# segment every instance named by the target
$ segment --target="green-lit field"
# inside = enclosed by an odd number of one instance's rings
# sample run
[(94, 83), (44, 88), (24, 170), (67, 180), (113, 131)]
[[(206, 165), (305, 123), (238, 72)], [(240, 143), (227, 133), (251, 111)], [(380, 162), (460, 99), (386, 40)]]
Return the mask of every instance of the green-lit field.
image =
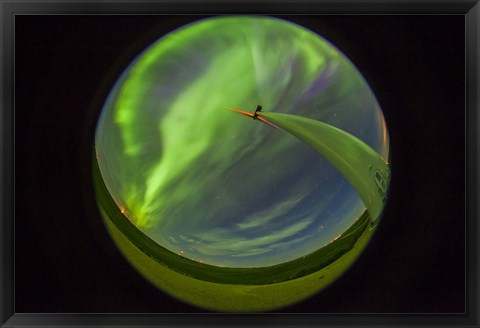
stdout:
[(263, 312), (294, 304), (311, 296), (328, 286), (342, 274), (355, 260), (370, 240), (373, 230), (365, 229), (351, 250), (332, 263), (314, 273), (295, 279), (273, 284), (259, 285), (239, 285), (216, 283), (195, 279), (179, 273), (168, 268), (145, 254), (132, 244), (115, 226), (110, 220), (105, 219), (106, 226), (115, 242), (129, 262), (150, 282), (165, 292), (176, 298), (199, 307), (221, 312)]
[(149, 281), (164, 291), (181, 300), (204, 308), (226, 312), (254, 312), (265, 311), (289, 305), (309, 297), (327, 286), (341, 275), (354, 261), (366, 245), (374, 230), (368, 228), (370, 220), (366, 213), (350, 228), (337, 239), (319, 250), (296, 260), (274, 266), (259, 268), (222, 268), (200, 263), (177, 255), (158, 245), (137, 229), (122, 215), (103, 184), (98, 167), (94, 161), (94, 176), (97, 194), (107, 228), (115, 242), (129, 262)]

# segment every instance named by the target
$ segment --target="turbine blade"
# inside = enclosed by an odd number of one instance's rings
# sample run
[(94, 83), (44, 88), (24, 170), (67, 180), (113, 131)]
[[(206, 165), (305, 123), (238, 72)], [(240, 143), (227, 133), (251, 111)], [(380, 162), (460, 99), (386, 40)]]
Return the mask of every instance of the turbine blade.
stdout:
[(268, 121), (259, 114), (257, 115), (257, 119), (277, 129), (281, 129), (279, 127), (272, 123)]
[(229, 107), (225, 107), (228, 109), (232, 111), (234, 111), (249, 117), (253, 117), (253, 114), (245, 111)]

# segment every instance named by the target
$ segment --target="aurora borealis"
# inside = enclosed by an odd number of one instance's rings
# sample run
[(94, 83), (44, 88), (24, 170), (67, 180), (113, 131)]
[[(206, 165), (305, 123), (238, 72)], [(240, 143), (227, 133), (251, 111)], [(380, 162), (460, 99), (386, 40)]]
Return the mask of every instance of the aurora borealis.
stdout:
[(173, 252), (217, 266), (248, 267), (273, 265), (297, 258), (322, 247), (344, 231), (364, 212), (365, 207), (357, 193), (333, 166), (309, 147), (291, 136), (263, 124), (256, 124), (225, 109), (230, 106), (251, 111), (260, 103), (266, 111), (299, 115), (327, 123), (356, 136), (387, 159), (388, 155), (388, 135), (380, 108), (365, 80), (350, 61), (329, 43), (306, 29), (279, 19), (243, 16), (208, 19), (182, 28), (162, 38), (137, 57), (119, 79), (105, 104), (96, 132), (96, 153), (103, 179), (112, 197), (130, 221), (151, 238)]

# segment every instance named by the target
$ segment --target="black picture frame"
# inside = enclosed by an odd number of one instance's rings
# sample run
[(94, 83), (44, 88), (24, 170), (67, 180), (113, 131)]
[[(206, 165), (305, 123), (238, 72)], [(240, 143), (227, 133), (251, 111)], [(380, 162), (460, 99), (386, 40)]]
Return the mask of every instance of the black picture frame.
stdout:
[[(202, 2), (189, 0), (172, 2), (154, 1), (137, 2), (131, 1), (70, 2), (66, 1), (2, 1), (0, 9), (1, 22), (1, 50), (2, 62), (0, 73), (2, 79), (0, 120), (1, 124), (0, 182), (1, 188), (0, 206), (1, 212), (1, 263), (0, 282), (1, 286), (0, 321), (2, 327), (41, 326), (51, 327), (64, 326), (154, 326), (167, 327), (180, 325), (185, 326), (287, 326), (362, 326), (366, 325), (395, 326), (434, 326), (463, 327), (478, 326), (478, 226), (478, 170), (479, 84), (479, 23), (480, 7), (477, 1), (425, 1), (421, 2), (403, 1), (307, 1), (299, 2), (253, 1), (238, 3), (231, 1), (214, 1)], [(453, 14), (464, 15), (466, 28), (465, 34), (466, 44), (466, 165), (466, 274), (467, 288), (465, 313), (411, 314), (290, 314), (249, 315), (235, 314), (88, 314), (20, 313), (15, 312), (15, 264), (15, 175), (20, 173), (15, 171), (15, 36), (15, 15), (50, 15), (80, 14), (199, 14), (210, 15), (227, 13), (280, 15), (285, 14), (439, 14), (449, 15)]]

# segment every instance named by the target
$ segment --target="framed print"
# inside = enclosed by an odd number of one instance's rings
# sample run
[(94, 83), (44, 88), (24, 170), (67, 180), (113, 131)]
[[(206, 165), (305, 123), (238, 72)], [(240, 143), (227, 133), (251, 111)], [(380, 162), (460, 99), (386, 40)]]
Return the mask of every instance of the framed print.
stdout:
[(161, 326), (252, 325), (256, 326), (419, 325), (478, 326), (477, 308), (478, 72), (478, 3), (474, 1), (424, 3), (294, 2), (209, 3), (119, 2), (3, 2), (2, 7), (2, 169), (2, 326)]

